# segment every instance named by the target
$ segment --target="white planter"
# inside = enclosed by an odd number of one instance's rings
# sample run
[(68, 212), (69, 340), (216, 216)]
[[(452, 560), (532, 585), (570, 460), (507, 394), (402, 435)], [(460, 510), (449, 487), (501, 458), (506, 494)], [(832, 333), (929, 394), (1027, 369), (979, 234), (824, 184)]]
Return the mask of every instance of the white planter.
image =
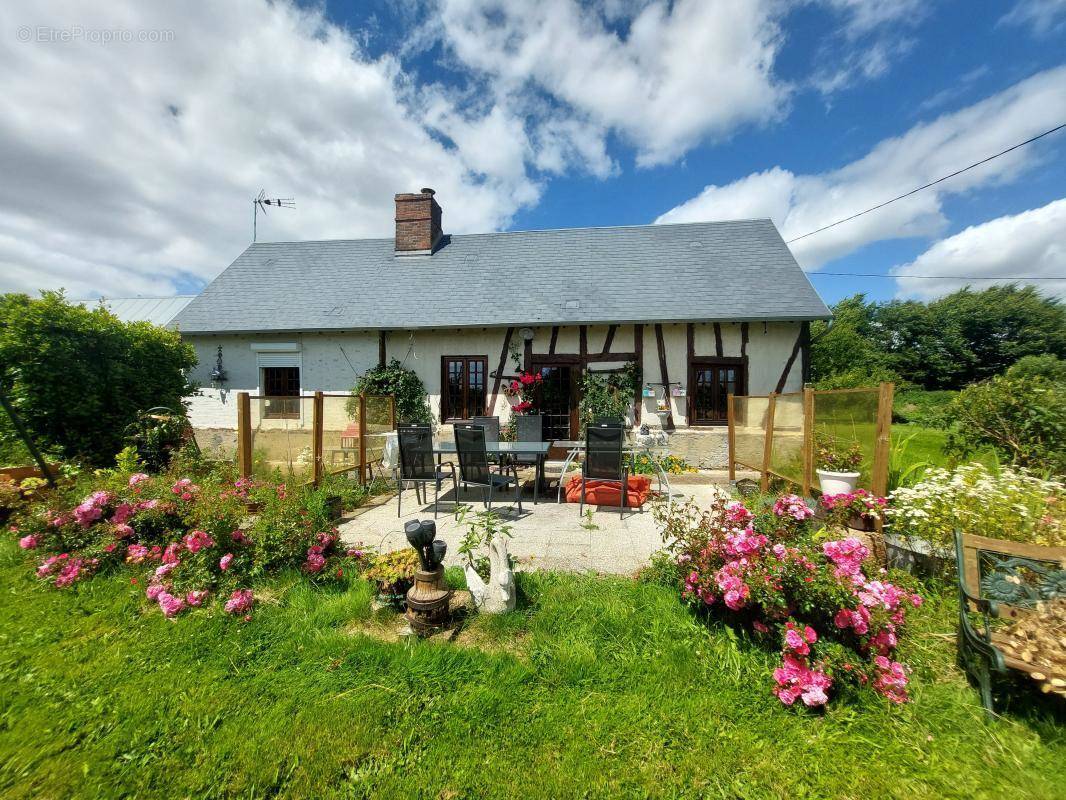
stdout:
[(838, 472), (816, 469), (821, 491), (825, 495), (831, 495), (849, 493), (854, 491), (860, 476), (860, 472)]

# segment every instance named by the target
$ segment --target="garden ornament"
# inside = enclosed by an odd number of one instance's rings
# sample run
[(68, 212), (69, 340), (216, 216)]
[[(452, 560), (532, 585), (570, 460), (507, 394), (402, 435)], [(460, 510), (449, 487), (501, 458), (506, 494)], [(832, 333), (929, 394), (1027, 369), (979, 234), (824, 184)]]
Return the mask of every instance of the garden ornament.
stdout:
[(492, 614), (504, 613), (514, 610), (516, 601), (515, 583), (513, 571), (511, 570), (506, 538), (498, 533), (489, 543), (489, 554), (490, 574), (487, 584), (470, 564), (465, 569), (467, 583), (472, 595), (476, 607), (482, 612)]
[(413, 585), (406, 594), (407, 610), (406, 616), (413, 630), (421, 636), (443, 629), (449, 621), (449, 602), (453, 592), (444, 585), (444, 569), (442, 565), (447, 549), (446, 542), (436, 538), (436, 526), (432, 520), (407, 522), (404, 527), (406, 537), (419, 556), (421, 569), (416, 572)]

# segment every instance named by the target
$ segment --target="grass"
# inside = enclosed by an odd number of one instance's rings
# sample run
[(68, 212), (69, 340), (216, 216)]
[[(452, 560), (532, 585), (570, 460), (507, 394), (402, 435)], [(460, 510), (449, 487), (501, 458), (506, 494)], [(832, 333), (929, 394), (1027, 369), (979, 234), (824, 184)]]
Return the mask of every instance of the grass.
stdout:
[[(916, 463), (925, 463), (932, 467), (946, 467), (952, 465), (952, 459), (942, 451), (947, 441), (948, 432), (939, 428), (932, 428), (911, 424), (892, 424), (892, 441), (893, 449), (902, 465), (908, 465)], [(990, 467), (997, 463), (996, 454), (990, 447), (970, 455), (965, 461), (978, 461)]]
[(388, 643), (350, 632), (352, 622), (372, 619), (370, 588), (358, 579), (341, 589), (319, 590), (292, 575), (259, 587), (270, 596), (246, 624), (213, 612), (197, 612), (170, 623), (145, 605), (141, 591), (124, 577), (99, 577), (65, 593), (38, 587), (13, 543), (0, 544), (0, 795), (6, 798), (75, 797), (431, 797), (705, 797), (1058, 797), (1066, 778), (1066, 744), (1061, 729), (1038, 706), (986, 723), (975, 694), (953, 666), (953, 603), (934, 598), (919, 610), (903, 655), (914, 667), (914, 703), (898, 709), (874, 697), (834, 704), (824, 716), (785, 709), (768, 693), (773, 658), (727, 628), (697, 620), (668, 588), (621, 579), (543, 573), (520, 575), (520, 611), (503, 617), (476, 619), (472, 627), (484, 649), (435, 641)]

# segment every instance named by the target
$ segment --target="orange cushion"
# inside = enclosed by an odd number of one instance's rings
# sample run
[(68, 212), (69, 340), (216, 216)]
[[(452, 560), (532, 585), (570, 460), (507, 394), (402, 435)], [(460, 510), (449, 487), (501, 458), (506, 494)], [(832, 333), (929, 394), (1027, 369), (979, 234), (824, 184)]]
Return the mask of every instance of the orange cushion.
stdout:
[[(584, 501), (589, 504), (617, 507), (621, 505), (620, 483), (600, 480), (587, 480)], [(626, 502), (627, 507), (639, 508), (647, 501), (650, 494), (651, 477), (643, 475), (635, 475), (628, 478)], [(575, 475), (570, 478), (565, 487), (567, 503), (579, 503), (581, 499), (581, 475)]]

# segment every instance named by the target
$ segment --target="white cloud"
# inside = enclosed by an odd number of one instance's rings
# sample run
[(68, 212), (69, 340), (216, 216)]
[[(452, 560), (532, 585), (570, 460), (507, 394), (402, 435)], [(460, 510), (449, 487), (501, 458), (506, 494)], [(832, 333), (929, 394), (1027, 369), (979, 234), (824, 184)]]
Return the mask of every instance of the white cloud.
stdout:
[[(880, 142), (864, 157), (829, 173), (796, 174), (780, 166), (747, 176), (724, 186), (708, 185), (700, 194), (662, 214), (655, 222), (668, 223), (760, 216), (774, 219), (786, 241), (910, 190), (1061, 123), (1061, 111), (1066, 105), (1066, 66), (1035, 75), (977, 104), (913, 127), (903, 135)], [(947, 224), (940, 209), (943, 196), (1012, 179), (1039, 159), (1039, 145), (1015, 151), (990, 163), (886, 207), (792, 244), (793, 251), (804, 268), (813, 269), (874, 241), (911, 236), (934, 236)]]
[(844, 16), (846, 33), (852, 38), (857, 38), (881, 27), (895, 23), (904, 22), (914, 23), (920, 20), (928, 9), (924, 0), (823, 0), (825, 4), (835, 9)]
[[(1054, 281), (1025, 280), (1044, 290), (1048, 295), (1066, 298), (1066, 258), (1066, 199), (1060, 199), (1040, 208), (1002, 217), (965, 229), (959, 233), (937, 242), (911, 262), (894, 268), (899, 296), (930, 299), (970, 285), (981, 287), (992, 285), (993, 280), (968, 281), (967, 278), (998, 278), (995, 282), (1008, 283), (1017, 281), (1019, 276), (1061, 279)], [(943, 280), (923, 280), (910, 275), (950, 276)]]
[(1066, 25), (1066, 0), (1018, 0), (1012, 9), (999, 20), (1001, 24), (1024, 26), (1028, 27), (1039, 37), (1060, 29)]
[(771, 0), (678, 0), (674, 2), (613, 2), (583, 5), (573, 0), (441, 0), (439, 8), (443, 39), (460, 63), (485, 76), (498, 96), (526, 97), (539, 91), (566, 107), (567, 125), (580, 124), (577, 138), (564, 146), (558, 136), (567, 129), (556, 123), (548, 137), (563, 149), (544, 159), (550, 162), (566, 150), (594, 156), (594, 169), (602, 169), (601, 144), (592, 144), (590, 136), (615, 130), (638, 149), (637, 163), (646, 166), (671, 162), (703, 139), (726, 137), (743, 125), (765, 123), (778, 117), (787, 103), (787, 88), (772, 75), (772, 65), (782, 38), (774, 16), (781, 9)]
[[(300, 10), (287, 3), (235, 0), (217, 4), (110, 2), (89, 12), (81, 2), (57, 2), (0, 6), (0, 75), (0, 169), (6, 188), (0, 196), (0, 291), (63, 287), (75, 295), (171, 294), (178, 280), (210, 279), (246, 246), (251, 237), (251, 199), (261, 190), (296, 198), (296, 209), (260, 217), (261, 239), (298, 239), (391, 236), (394, 192), (436, 187), (449, 232), (478, 231), (506, 226), (517, 209), (536, 202), (542, 187), (525, 169), (534, 156), (520, 120), (491, 103), (477, 113), (438, 115), (437, 128), (407, 104), (408, 83), (396, 59), (370, 59), (357, 40), (313, 10)], [(155, 43), (91, 42), (86, 34), (71, 42), (36, 40), (49, 31), (72, 31), (78, 25), (83, 30), (172, 30), (172, 41)], [(444, 105), (434, 86), (423, 95), (438, 108)], [(447, 129), (452, 146), (433, 138), (438, 127)], [(32, 41), (21, 41), (15, 33), (30, 28)]]

